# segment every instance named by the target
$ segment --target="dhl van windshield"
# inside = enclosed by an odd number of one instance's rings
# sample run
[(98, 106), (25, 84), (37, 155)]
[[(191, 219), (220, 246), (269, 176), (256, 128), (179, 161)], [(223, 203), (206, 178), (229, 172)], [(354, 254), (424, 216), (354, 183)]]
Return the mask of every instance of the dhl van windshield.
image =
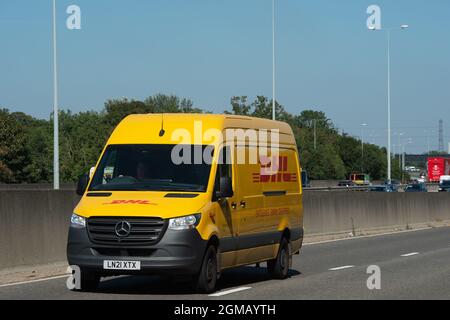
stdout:
[[(173, 153), (175, 145), (109, 145), (106, 150), (93, 177), (89, 191), (167, 191), (190, 192), (206, 192), (211, 169), (211, 165), (202, 160), (194, 159), (194, 154), (200, 150), (202, 154), (213, 153), (213, 147), (207, 146), (176, 145), (178, 152)], [(196, 164), (195, 160), (200, 163)]]

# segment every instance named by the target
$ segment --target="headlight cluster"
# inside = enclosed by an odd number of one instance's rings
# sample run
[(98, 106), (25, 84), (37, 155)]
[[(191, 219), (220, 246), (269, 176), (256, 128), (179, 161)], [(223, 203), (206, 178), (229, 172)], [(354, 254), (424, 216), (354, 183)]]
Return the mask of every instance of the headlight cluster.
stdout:
[[(199, 223), (201, 218), (201, 214), (191, 215), (177, 218), (169, 219), (169, 229), (174, 230), (187, 230), (195, 228)], [(71, 219), (71, 227), (82, 228), (86, 227), (86, 220), (85, 218), (75, 214), (72, 214)]]
[(75, 214), (72, 214), (71, 221), (71, 226), (74, 227), (82, 228), (86, 227), (86, 219), (83, 217), (79, 216)]
[(187, 230), (195, 228), (199, 223), (201, 218), (201, 214), (194, 214), (196, 215), (191, 215), (183, 217), (175, 218), (169, 220), (169, 229), (174, 230)]

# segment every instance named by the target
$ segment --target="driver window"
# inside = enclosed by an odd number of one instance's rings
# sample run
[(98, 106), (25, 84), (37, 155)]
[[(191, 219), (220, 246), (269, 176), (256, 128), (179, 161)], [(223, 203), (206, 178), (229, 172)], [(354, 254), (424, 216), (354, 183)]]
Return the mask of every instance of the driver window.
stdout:
[(229, 147), (225, 147), (223, 148), (222, 148), (219, 155), (219, 159), (216, 177), (215, 182), (215, 190), (217, 191), (220, 185), (220, 178), (225, 177), (233, 178), (232, 177), (232, 171), (231, 160), (230, 153), (231, 155), (230, 149)]

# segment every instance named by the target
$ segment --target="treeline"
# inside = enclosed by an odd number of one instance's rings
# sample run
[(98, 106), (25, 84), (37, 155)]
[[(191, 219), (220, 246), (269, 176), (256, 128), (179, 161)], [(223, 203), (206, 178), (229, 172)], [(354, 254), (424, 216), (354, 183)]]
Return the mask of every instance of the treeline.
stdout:
[[(74, 114), (69, 111), (60, 111), (60, 173), (62, 182), (74, 182), (83, 173), (88, 171), (96, 162), (106, 141), (118, 123), (129, 114), (142, 113), (205, 113), (209, 111), (194, 107), (192, 100), (167, 95), (159, 94), (149, 97), (143, 101), (123, 99), (106, 101), (103, 111), (98, 112), (92, 111)], [(290, 124), (293, 128), (300, 151), (302, 165), (312, 179), (343, 179), (353, 172), (359, 172), (364, 168), (365, 173), (369, 173), (374, 180), (383, 179), (386, 175), (386, 149), (370, 144), (364, 144), (364, 164), (362, 163), (361, 148), (361, 141), (344, 133), (340, 133), (331, 121), (323, 112), (306, 110), (296, 115), (288, 113), (282, 105), (276, 104), (277, 118)], [(5, 109), (0, 108), (0, 183), (41, 183), (52, 182), (53, 174), (53, 119), (41, 120), (19, 112), (12, 113)], [(231, 102), (231, 110), (224, 111), (226, 113), (268, 118), (272, 118), (272, 103), (267, 97), (259, 96), (252, 102), (248, 102), (247, 97), (232, 97)], [(395, 168), (394, 177), (400, 177), (401, 173)], [(393, 168), (398, 167), (394, 159)]]

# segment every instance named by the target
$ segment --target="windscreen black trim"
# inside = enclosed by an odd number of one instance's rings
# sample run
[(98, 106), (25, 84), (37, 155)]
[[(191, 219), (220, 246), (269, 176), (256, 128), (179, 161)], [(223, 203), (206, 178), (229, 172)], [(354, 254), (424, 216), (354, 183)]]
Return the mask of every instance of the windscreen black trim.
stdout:
[(192, 194), (174, 193), (169, 193), (165, 195), (165, 198), (195, 198), (199, 196), (199, 194)]
[(113, 195), (111, 194), (113, 193), (109, 192), (96, 193), (91, 192), (87, 194), (87, 197), (109, 197)]

